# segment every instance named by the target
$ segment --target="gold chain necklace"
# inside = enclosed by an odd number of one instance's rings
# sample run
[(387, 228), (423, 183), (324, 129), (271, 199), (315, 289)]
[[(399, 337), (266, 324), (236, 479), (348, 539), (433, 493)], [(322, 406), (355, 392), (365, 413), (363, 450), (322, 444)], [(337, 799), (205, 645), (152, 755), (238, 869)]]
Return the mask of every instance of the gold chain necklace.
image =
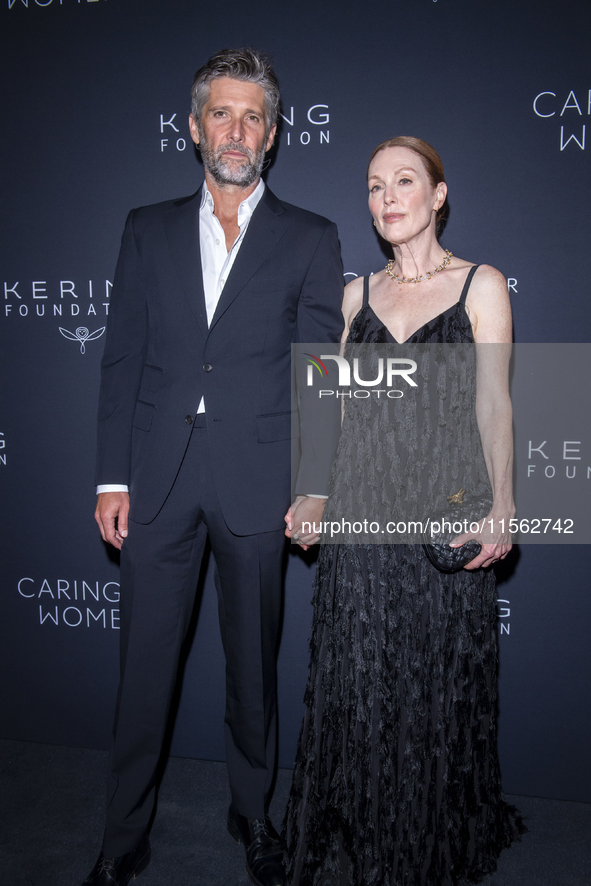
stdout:
[(418, 283), (431, 278), (438, 273), (446, 268), (450, 263), (452, 255), (451, 251), (445, 249), (445, 257), (442, 263), (433, 270), (419, 277), (409, 278), (396, 274), (393, 269), (395, 264), (395, 259), (390, 260), (385, 267), (386, 273), (400, 284), (405, 283)]

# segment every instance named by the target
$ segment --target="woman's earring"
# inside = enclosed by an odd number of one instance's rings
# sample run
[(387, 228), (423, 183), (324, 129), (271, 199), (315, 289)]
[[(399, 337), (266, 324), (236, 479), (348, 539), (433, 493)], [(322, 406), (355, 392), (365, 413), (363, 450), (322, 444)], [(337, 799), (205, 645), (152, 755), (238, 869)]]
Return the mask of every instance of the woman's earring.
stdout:
[(375, 220), (373, 220), (373, 226), (377, 228)]

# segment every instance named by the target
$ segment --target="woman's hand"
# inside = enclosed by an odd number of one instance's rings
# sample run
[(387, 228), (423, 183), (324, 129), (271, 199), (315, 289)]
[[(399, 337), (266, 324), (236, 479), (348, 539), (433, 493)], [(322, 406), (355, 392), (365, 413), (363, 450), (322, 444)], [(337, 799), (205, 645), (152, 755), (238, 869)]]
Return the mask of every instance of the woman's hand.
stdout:
[(326, 502), (326, 498), (298, 495), (285, 516), (286, 528), (285, 535), (297, 543), (305, 550), (310, 546), (317, 543), (320, 539), (320, 534), (314, 529), (320, 527)]
[(496, 562), (505, 558), (512, 548), (512, 538), (509, 528), (509, 523), (515, 512), (514, 508), (500, 513), (494, 509), (482, 520), (478, 521), (482, 531), (475, 533), (469, 532), (459, 535), (450, 543), (450, 547), (457, 548), (469, 541), (474, 540), (483, 545), (480, 553), (463, 568), (470, 571), (483, 567), (491, 566)]

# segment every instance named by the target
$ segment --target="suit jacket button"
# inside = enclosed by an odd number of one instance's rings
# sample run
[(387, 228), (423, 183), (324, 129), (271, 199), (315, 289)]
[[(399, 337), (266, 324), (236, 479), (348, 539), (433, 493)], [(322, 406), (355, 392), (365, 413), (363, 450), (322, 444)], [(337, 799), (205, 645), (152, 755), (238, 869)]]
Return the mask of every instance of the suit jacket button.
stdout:
[(213, 366), (209, 363), (205, 363), (203, 366), (204, 371), (209, 372), (213, 369)]
[(193, 418), (191, 415), (187, 415), (185, 418), (185, 422), (189, 425), (191, 425), (193, 422)]

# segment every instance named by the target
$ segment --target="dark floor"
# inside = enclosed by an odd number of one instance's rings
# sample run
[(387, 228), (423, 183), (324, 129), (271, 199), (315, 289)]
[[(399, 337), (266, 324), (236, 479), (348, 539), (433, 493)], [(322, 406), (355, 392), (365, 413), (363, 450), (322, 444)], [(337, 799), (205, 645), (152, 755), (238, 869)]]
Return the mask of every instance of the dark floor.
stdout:
[[(12, 741), (0, 741), (0, 805), (2, 825), (0, 832), (0, 885), (5, 886), (80, 886), (98, 854), (103, 821), (106, 754), (100, 751), (76, 749)], [(170, 760), (162, 783), (157, 817), (152, 832), (152, 862), (140, 879), (141, 886), (247, 886), (243, 850), (226, 834), (225, 821), (229, 798), (224, 764), (174, 758)], [(525, 815), (529, 831), (520, 842), (502, 854), (497, 873), (484, 882), (488, 886), (591, 886), (591, 804), (520, 797), (510, 797)], [(280, 770), (271, 811), (275, 824), (280, 825), (292, 772)]]

